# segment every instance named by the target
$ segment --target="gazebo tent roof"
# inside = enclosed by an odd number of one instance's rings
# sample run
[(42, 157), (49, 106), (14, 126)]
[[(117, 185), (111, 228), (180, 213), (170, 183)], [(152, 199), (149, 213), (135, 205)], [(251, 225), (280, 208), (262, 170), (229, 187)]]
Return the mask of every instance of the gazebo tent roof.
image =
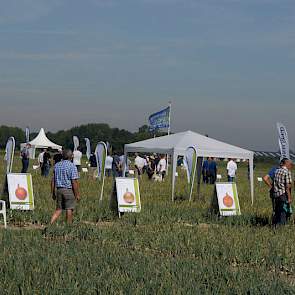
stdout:
[(43, 128), (41, 128), (39, 133), (36, 138), (29, 142), (29, 145), (30, 143), (32, 147), (37, 148), (47, 148), (58, 149), (56, 150), (62, 149), (62, 146), (58, 145), (54, 143), (48, 139)]
[(172, 167), (172, 200), (174, 200), (175, 186), (175, 178), (177, 162), (177, 156), (185, 156), (187, 148), (193, 146), (196, 148), (198, 157), (207, 157), (228, 158), (249, 159), (251, 193), (252, 205), (254, 201), (254, 183), (253, 164), (254, 152), (219, 141), (199, 134), (191, 131), (187, 131), (185, 132), (178, 133), (171, 135), (159, 137), (125, 145), (125, 158), (127, 158), (127, 154), (133, 152), (156, 153), (168, 154), (172, 156), (173, 160)]
[(178, 155), (184, 155), (188, 147), (193, 146), (197, 149), (197, 153), (199, 157), (210, 157), (229, 158), (250, 159), (255, 154), (251, 151), (247, 150), (210, 138), (191, 131), (184, 132), (178, 133), (172, 135), (159, 137), (142, 141), (135, 143), (125, 145), (125, 150), (128, 152), (147, 152), (164, 153), (171, 154), (175, 153)]

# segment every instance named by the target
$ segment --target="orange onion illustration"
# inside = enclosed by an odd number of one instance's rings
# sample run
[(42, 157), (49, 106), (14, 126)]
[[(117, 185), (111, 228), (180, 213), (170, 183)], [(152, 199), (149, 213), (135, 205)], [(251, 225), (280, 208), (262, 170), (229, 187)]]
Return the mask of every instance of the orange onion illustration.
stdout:
[(21, 200), (25, 200), (28, 194), (27, 190), (25, 188), (21, 187), (20, 187), (19, 183), (15, 192), (15, 197), (16, 195), (17, 199)]
[(223, 199), (223, 203), (226, 207), (231, 208), (233, 206), (234, 202), (233, 198), (227, 193), (226, 194), (226, 195)]
[(135, 197), (133, 193), (129, 192), (127, 188), (125, 195), (124, 193), (123, 197), (124, 201), (129, 204), (133, 203), (135, 201)]

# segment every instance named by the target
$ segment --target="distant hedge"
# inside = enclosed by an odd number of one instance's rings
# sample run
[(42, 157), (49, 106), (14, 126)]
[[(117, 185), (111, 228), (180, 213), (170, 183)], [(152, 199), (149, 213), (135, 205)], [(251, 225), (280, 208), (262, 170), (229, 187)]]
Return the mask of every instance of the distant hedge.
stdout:
[[(153, 134), (149, 130), (148, 126), (145, 125), (139, 128), (138, 132), (133, 133), (124, 129), (112, 128), (107, 124), (99, 123), (101, 124), (95, 123), (97, 124), (88, 124), (75, 127), (68, 130), (62, 130), (55, 133), (49, 132), (47, 134), (48, 138), (58, 144), (66, 148), (73, 148), (73, 142), (72, 137), (75, 135), (79, 137), (82, 149), (85, 149), (85, 143), (84, 138), (87, 137), (91, 140), (93, 150), (96, 144), (100, 141), (109, 142), (113, 148), (119, 152), (123, 151), (124, 144), (146, 139), (153, 137)], [(16, 147), (19, 148), (20, 143), (25, 142), (25, 131), (17, 127), (0, 126), (0, 148), (5, 148), (6, 142), (10, 136), (14, 136), (16, 141)], [(31, 133), (31, 140), (38, 134), (36, 133)]]

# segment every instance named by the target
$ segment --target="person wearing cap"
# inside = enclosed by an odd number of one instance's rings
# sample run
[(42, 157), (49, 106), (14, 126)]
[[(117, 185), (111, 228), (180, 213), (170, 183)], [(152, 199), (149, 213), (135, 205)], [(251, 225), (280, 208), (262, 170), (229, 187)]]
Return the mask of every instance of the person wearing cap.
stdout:
[(288, 216), (291, 212), (290, 205), (292, 201), (291, 192), (292, 180), (291, 171), (293, 164), (291, 160), (286, 158), (281, 161), (281, 167), (276, 171), (274, 181), (274, 190), (275, 208), (275, 212), (273, 220), (273, 225), (285, 225), (287, 221)]

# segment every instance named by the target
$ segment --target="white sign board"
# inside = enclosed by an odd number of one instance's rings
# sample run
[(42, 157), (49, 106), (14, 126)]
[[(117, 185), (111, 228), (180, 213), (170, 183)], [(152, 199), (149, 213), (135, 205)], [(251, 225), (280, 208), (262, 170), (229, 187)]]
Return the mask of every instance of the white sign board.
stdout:
[(34, 202), (33, 191), (32, 178), (31, 174), (30, 174), (11, 173), (7, 175), (8, 185), (10, 208), (16, 210), (33, 210), (34, 208)]
[(217, 183), (216, 185), (216, 189), (220, 214), (222, 216), (228, 216), (241, 215), (240, 207), (239, 202), (236, 183)]
[(118, 202), (118, 211), (121, 212), (132, 212), (139, 213), (141, 210), (140, 194), (139, 187), (138, 179), (132, 178), (128, 178), (120, 177), (116, 179), (117, 198)]

